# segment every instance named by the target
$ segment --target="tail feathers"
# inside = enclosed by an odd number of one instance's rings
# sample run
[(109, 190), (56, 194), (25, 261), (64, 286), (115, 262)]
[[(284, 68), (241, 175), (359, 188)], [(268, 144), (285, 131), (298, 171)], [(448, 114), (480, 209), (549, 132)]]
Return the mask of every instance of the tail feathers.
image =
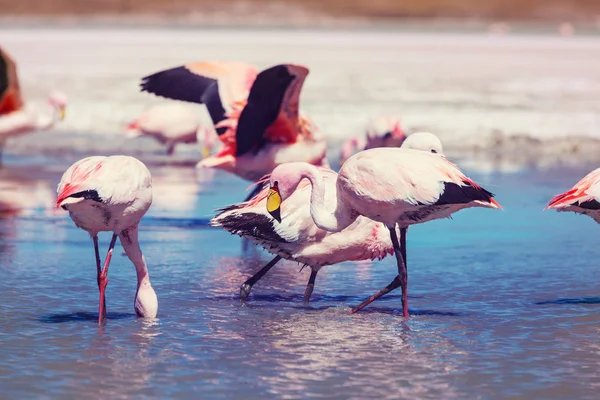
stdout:
[(575, 203), (580, 199), (580, 193), (579, 189), (573, 188), (573, 189), (558, 195), (551, 199), (547, 206), (546, 205), (545, 210), (552, 208), (559, 208), (566, 207)]
[(444, 205), (461, 204), (475, 202), (487, 207), (501, 209), (503, 208), (498, 202), (493, 199), (494, 194), (481, 187), (471, 180), (465, 180), (462, 185), (451, 182), (445, 182), (445, 187), (443, 192), (436, 203), (436, 205)]
[(288, 241), (279, 235), (276, 231), (273, 219), (263, 214), (253, 213), (246, 213), (242, 214), (235, 212), (230, 212), (235, 210), (237, 206), (235, 205), (226, 209), (210, 221), (211, 225), (221, 227), (229, 232), (252, 240), (275, 243), (288, 243)]

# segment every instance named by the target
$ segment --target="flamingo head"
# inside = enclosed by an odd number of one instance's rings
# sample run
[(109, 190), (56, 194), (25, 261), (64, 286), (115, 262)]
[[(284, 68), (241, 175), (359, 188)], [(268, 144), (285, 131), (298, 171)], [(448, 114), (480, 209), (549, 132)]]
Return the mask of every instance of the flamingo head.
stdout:
[(399, 147), (406, 137), (404, 131), (402, 130), (400, 120), (395, 117), (380, 117), (370, 121), (367, 127), (367, 133), (366, 131), (367, 141), (366, 148), (387, 147)]
[(137, 315), (141, 317), (148, 318), (155, 318), (157, 314), (158, 308), (158, 301), (157, 296), (149, 281), (141, 283), (136, 294), (134, 305), (135, 310)]
[(431, 133), (427, 132), (415, 132), (407, 137), (403, 142), (401, 147), (403, 148), (417, 150), (443, 155), (443, 147), (441, 142), (437, 136)]
[(281, 213), (280, 211), (281, 203), (293, 194), (300, 185), (309, 184), (308, 181), (301, 182), (310, 175), (319, 176), (319, 173), (315, 174), (316, 167), (304, 162), (289, 162), (277, 166), (272, 172), (269, 178), (270, 186), (267, 199), (267, 210), (271, 216), (279, 222), (281, 222)]
[(201, 154), (203, 159), (209, 157), (212, 153), (217, 141), (217, 135), (214, 129), (207, 127), (201, 126), (197, 133), (197, 140), (202, 146)]
[(48, 99), (49, 103), (59, 111), (60, 119), (64, 119), (68, 100), (67, 96), (62, 92), (58, 91), (54, 91), (50, 93)]

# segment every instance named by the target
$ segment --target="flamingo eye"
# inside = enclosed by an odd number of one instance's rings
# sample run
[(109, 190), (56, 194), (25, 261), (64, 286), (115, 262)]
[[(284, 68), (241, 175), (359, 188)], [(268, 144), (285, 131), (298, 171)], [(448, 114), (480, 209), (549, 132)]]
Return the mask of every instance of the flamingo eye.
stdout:
[(437, 151), (435, 149), (431, 149), (432, 154), (433, 153), (436, 153), (437, 155)]

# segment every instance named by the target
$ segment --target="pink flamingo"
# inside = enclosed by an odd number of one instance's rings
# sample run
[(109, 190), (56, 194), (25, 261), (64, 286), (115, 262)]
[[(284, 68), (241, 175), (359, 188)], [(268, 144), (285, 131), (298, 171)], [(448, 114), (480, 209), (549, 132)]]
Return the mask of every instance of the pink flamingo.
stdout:
[(31, 132), (49, 129), (59, 120), (64, 119), (67, 102), (67, 97), (61, 92), (57, 91), (51, 92), (48, 98), (49, 110), (41, 111), (36, 107), (31, 104), (25, 105), (22, 99), (15, 61), (0, 47), (0, 162), (5, 143), (8, 138)]
[(587, 175), (577, 183), (568, 191), (554, 197), (544, 209), (554, 209), (559, 212), (570, 211), (589, 216), (594, 219), (597, 223), (600, 223), (600, 167)]
[[(141, 161), (129, 156), (93, 156), (81, 160), (69, 167), (62, 177), (57, 189), (56, 208), (61, 207), (68, 211), (76, 226), (88, 232), (93, 240), (96, 255), (97, 277), (100, 294), (98, 323), (102, 323), (106, 318), (105, 290), (108, 282), (107, 273), (114, 247), (118, 236), (125, 252), (136, 268), (138, 284), (134, 302), (134, 308), (138, 316), (152, 318), (156, 316), (158, 308), (158, 300), (150, 282), (147, 266), (138, 242), (138, 223), (151, 205), (152, 199), (151, 173)], [(113, 233), (106, 258), (102, 269), (98, 245), (98, 235), (99, 231), (112, 231)]]
[[(237, 62), (198, 62), (162, 71), (143, 78), (141, 85), (142, 91), (173, 99), (205, 104), (213, 121), (218, 135), (224, 146), (217, 155), (202, 160), (197, 166), (222, 169), (248, 180), (256, 181), (283, 162), (302, 161), (321, 166), (327, 166), (325, 140), (314, 124), (298, 113), (301, 88), (309, 71), (305, 67), (289, 64), (276, 65), (258, 73), (254, 66)], [(262, 188), (258, 186), (246, 199), (253, 197)]]
[(200, 142), (202, 145), (202, 154), (203, 158), (209, 157), (216, 140), (216, 134), (212, 127), (203, 126), (196, 111), (183, 104), (175, 102), (171, 102), (154, 106), (142, 114), (127, 126), (126, 134), (130, 137), (147, 136), (153, 137), (159, 142), (167, 147), (167, 154), (173, 155), (176, 144), (181, 143), (196, 143)]
[[(465, 176), (455, 165), (440, 155), (406, 148), (378, 148), (363, 151), (351, 157), (343, 164), (337, 177), (335, 193), (327, 196), (323, 176), (319, 170), (308, 164), (296, 164), (294, 168), (274, 170), (269, 179), (271, 189), (267, 202), (267, 209), (276, 220), (281, 221), (281, 202), (293, 193), (302, 179), (306, 178), (312, 187), (310, 201), (310, 213), (316, 225), (326, 231), (339, 232), (348, 227), (361, 215), (378, 222), (383, 222), (389, 231), (398, 267), (398, 276), (385, 288), (359, 305), (353, 312), (360, 310), (381, 296), (398, 287), (402, 288), (403, 317), (408, 317), (406, 257), (406, 234), (408, 226), (446, 217), (462, 209), (472, 207), (501, 208), (490, 193)], [(399, 244), (396, 227), (400, 227), (401, 239)]]
[(340, 156), (340, 163), (342, 164), (353, 154), (358, 150), (359, 151), (373, 148), (386, 147), (400, 147), (406, 138), (404, 131), (402, 130), (400, 121), (397, 117), (384, 116), (369, 121), (366, 131), (366, 137), (352, 137), (343, 145)]
[[(381, 259), (394, 252), (388, 231), (383, 224), (361, 216), (340, 232), (329, 232), (318, 227), (311, 216), (311, 186), (307, 180), (295, 181), (295, 173), (307, 165), (303, 163), (287, 163), (277, 167), (272, 173), (278, 177), (278, 187), (285, 199), (279, 224), (266, 210), (269, 189), (265, 189), (250, 201), (237, 204), (224, 208), (210, 223), (214, 226), (219, 226), (232, 233), (237, 234), (260, 245), (269, 252), (277, 256), (243, 284), (240, 289), (240, 296), (243, 301), (248, 297), (253, 286), (273, 267), (283, 258), (310, 266), (311, 274), (304, 295), (304, 302), (308, 303), (314, 287), (316, 277), (321, 267), (347, 261), (353, 261)], [(443, 153), (442, 144), (435, 135), (423, 132), (410, 135), (402, 147), (429, 152)], [(330, 202), (335, 200), (337, 173), (327, 168), (317, 167), (316, 171), (322, 178), (322, 182), (325, 189), (325, 199)]]

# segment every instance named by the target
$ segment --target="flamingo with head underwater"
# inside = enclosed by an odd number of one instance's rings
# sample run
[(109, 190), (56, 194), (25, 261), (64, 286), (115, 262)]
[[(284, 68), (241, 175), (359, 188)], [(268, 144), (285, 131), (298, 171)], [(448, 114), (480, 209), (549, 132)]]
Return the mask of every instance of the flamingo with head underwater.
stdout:
[[(365, 301), (352, 311), (356, 312), (393, 289), (402, 287), (403, 317), (408, 317), (406, 254), (406, 234), (408, 226), (446, 217), (462, 209), (472, 207), (502, 208), (489, 192), (464, 175), (455, 165), (440, 155), (407, 148), (378, 148), (363, 151), (349, 158), (342, 166), (336, 180), (335, 193), (328, 195), (323, 175), (318, 169), (308, 164), (299, 163), (293, 168), (277, 168), (270, 176), (270, 192), (266, 202), (268, 212), (278, 221), (282, 221), (281, 203), (291, 195), (305, 177), (311, 185), (310, 212), (316, 226), (325, 231), (339, 232), (348, 227), (360, 216), (385, 224), (389, 232), (397, 263), (398, 275), (388, 286)], [(397, 227), (401, 228), (398, 242)]]
[[(310, 266), (311, 272), (304, 296), (304, 303), (309, 302), (318, 272), (323, 266), (335, 264), (346, 261), (355, 261), (381, 259), (393, 253), (393, 248), (389, 233), (384, 224), (360, 216), (346, 228), (338, 232), (329, 232), (318, 227), (311, 216), (311, 187), (308, 180), (301, 180), (294, 190), (293, 186), (295, 172), (307, 168), (305, 163), (287, 163), (279, 166), (272, 172), (278, 179), (278, 189), (285, 198), (278, 221), (267, 210), (269, 189), (266, 188), (249, 201), (236, 204), (225, 208), (211, 220), (211, 225), (221, 227), (228, 231), (258, 244), (271, 253), (276, 255), (272, 260), (242, 285), (240, 289), (240, 296), (243, 301), (247, 298), (253, 286), (273, 267), (283, 258)], [(442, 145), (437, 136), (429, 133), (421, 132), (410, 135), (404, 143), (402, 147), (443, 155)], [(317, 173), (321, 175), (325, 193), (325, 202), (335, 201), (337, 173), (328, 168), (314, 167)]]
[(8, 138), (17, 136), (31, 132), (49, 129), (59, 120), (64, 119), (67, 102), (67, 97), (61, 92), (55, 91), (51, 92), (48, 98), (49, 110), (41, 110), (31, 104), (24, 104), (21, 94), (17, 71), (15, 63), (5, 50), (0, 47), (0, 162), (1, 160), (3, 148)]
[[(136, 268), (137, 276), (137, 289), (134, 302), (134, 308), (137, 315), (150, 318), (156, 317), (159, 302), (150, 282), (147, 266), (138, 242), (138, 224), (152, 203), (152, 191), (151, 174), (145, 165), (135, 158), (127, 156), (95, 156), (82, 159), (69, 167), (63, 175), (57, 189), (56, 208), (60, 207), (68, 211), (76, 226), (88, 232), (93, 240), (96, 258), (97, 278), (100, 295), (98, 323), (102, 323), (106, 318), (105, 290), (108, 282), (107, 274), (117, 237), (119, 238), (125, 252)], [(102, 268), (98, 246), (98, 234), (101, 230), (114, 233)]]
[(367, 125), (365, 137), (356, 136), (349, 139), (342, 147), (340, 155), (340, 164), (342, 164), (352, 155), (358, 150), (359, 151), (373, 148), (386, 147), (400, 147), (407, 137), (403, 130), (399, 119), (391, 116), (384, 116), (373, 119), (371, 119)]
[[(200, 162), (198, 167), (218, 168), (255, 182), (273, 170), (277, 165), (287, 162), (301, 161), (320, 166), (327, 166), (325, 139), (314, 124), (299, 113), (299, 100), (301, 89), (309, 71), (305, 67), (289, 64), (276, 65), (259, 72), (252, 65), (236, 62), (197, 62), (159, 72), (142, 79), (141, 89), (168, 98), (204, 104), (207, 108), (223, 146), (219, 153)], [(262, 188), (257, 185), (254, 192), (250, 193), (247, 200), (257, 194)]]

